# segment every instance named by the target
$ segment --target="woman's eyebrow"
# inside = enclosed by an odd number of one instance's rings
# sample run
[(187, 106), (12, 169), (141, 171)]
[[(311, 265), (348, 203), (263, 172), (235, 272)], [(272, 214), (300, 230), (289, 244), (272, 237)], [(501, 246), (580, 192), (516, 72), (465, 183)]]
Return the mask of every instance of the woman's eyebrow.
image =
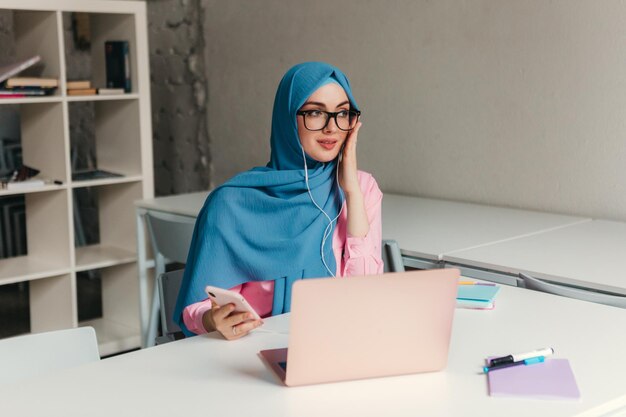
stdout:
[[(317, 102), (313, 101), (308, 101), (304, 103), (303, 106), (308, 105), (316, 105), (322, 107), (326, 107), (326, 103)], [(343, 102), (338, 104), (336, 107), (340, 107), (344, 105), (349, 104), (349, 101), (347, 100)]]

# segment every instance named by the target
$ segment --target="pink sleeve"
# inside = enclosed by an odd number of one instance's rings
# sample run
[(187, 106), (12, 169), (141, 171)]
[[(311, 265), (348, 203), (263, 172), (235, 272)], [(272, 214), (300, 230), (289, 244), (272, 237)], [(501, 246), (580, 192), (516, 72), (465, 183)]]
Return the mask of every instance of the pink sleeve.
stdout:
[[(197, 334), (203, 334), (207, 332), (203, 325), (202, 319), (205, 312), (211, 309), (211, 300), (207, 298), (204, 300), (185, 307), (182, 314), (184, 323), (188, 330)], [(235, 287), (231, 288), (232, 291), (241, 292), (242, 285), (240, 285)]]
[(361, 186), (364, 196), (364, 201), (370, 226), (368, 234), (364, 237), (353, 237), (348, 234), (344, 247), (342, 276), (350, 276), (376, 274), (382, 273), (384, 269), (384, 265), (381, 256), (382, 232), (382, 221), (381, 217), (382, 207), (382, 194), (374, 178), (369, 174), (363, 177), (363, 182)]

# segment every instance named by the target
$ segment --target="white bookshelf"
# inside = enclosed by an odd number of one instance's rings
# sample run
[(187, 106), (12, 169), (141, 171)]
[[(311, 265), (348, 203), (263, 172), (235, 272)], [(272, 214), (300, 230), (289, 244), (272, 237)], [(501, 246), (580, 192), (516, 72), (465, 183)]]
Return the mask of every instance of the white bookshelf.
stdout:
[[(1, 99), (0, 105), (18, 105), (21, 123), (22, 156), (25, 164), (39, 169), (43, 178), (61, 181), (61, 185), (49, 184), (28, 190), (0, 190), (0, 196), (25, 195), (28, 255), (0, 260), (0, 285), (22, 282), (30, 282), (30, 302), (31, 332), (37, 332), (86, 325), (95, 326), (102, 356), (141, 346), (140, 337), (134, 200), (153, 198), (152, 140), (146, 10), (145, 2), (105, 0), (0, 0), (0, 10), (10, 10), (13, 14), (17, 59), (40, 55), (45, 65), (43, 76), (60, 79), (60, 86), (54, 95), (46, 97)], [(127, 94), (107, 96), (67, 96), (65, 89), (66, 75), (63, 22), (63, 14), (82, 11), (90, 14), (92, 63), (92, 83), (96, 86), (105, 86), (104, 44), (105, 40), (128, 40), (130, 48), (132, 91)], [(92, 102), (95, 110), (95, 139), (98, 168), (124, 174), (120, 177), (83, 181), (72, 181), (70, 161), (70, 126), (69, 107), (80, 102)], [(89, 186), (97, 191), (99, 208), (100, 244), (78, 247), (74, 245), (73, 190)], [(84, 322), (77, 321), (76, 273), (94, 269), (101, 270), (103, 318)]]

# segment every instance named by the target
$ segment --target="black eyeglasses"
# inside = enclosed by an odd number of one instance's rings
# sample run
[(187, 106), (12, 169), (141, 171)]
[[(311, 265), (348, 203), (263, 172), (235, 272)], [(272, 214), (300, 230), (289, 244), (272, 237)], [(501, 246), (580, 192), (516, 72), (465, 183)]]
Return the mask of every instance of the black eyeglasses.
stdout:
[(298, 115), (303, 116), (305, 129), (312, 131), (319, 131), (325, 129), (327, 126), (331, 117), (333, 118), (337, 127), (343, 131), (351, 131), (356, 125), (360, 116), (361, 112), (353, 110), (344, 110), (337, 112), (328, 112), (320, 110), (302, 110), (295, 113)]

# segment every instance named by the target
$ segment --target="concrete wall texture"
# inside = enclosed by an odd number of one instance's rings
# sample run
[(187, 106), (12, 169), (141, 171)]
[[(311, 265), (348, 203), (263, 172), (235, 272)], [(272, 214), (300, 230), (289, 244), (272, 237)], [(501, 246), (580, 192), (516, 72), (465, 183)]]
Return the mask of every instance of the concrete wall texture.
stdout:
[(199, 0), (159, 0), (147, 2), (148, 10), (153, 131), (154, 141), (153, 146), (155, 167), (155, 195), (167, 195), (208, 189), (210, 184), (210, 157), (206, 107), (207, 103), (207, 87), (204, 30), (204, 12)]
[(205, 19), (209, 88), (208, 113), (216, 184), (253, 165), (264, 165), (268, 159), (271, 112), (276, 85), (284, 72), (297, 61), (325, 60), (345, 70), (364, 114), (358, 149), (360, 167), (373, 173), (384, 191), (621, 220), (626, 220), (626, 118), (623, 113), (626, 106), (626, 1), (608, 0), (600, 3), (583, 0), (471, 0), (401, 0), (287, 1), (202, 0), (206, 6)]

